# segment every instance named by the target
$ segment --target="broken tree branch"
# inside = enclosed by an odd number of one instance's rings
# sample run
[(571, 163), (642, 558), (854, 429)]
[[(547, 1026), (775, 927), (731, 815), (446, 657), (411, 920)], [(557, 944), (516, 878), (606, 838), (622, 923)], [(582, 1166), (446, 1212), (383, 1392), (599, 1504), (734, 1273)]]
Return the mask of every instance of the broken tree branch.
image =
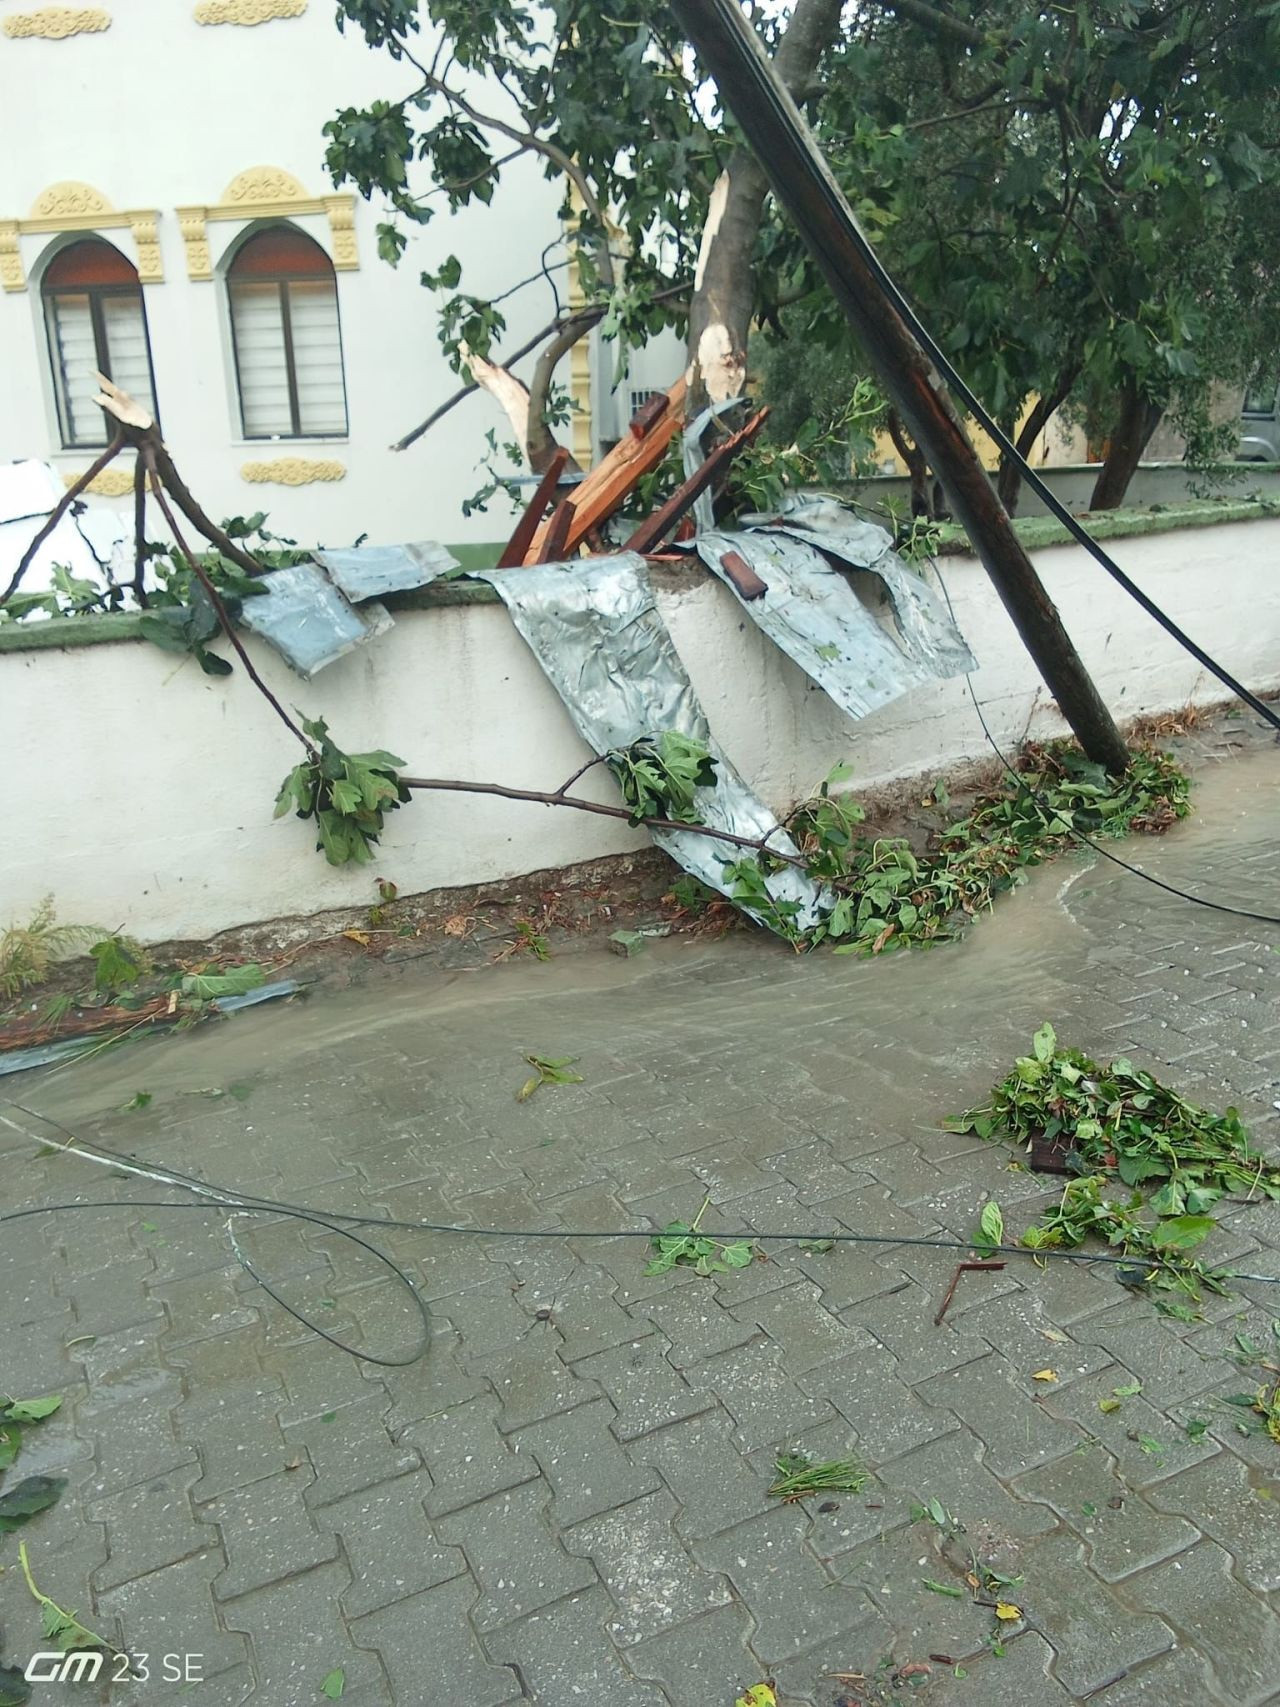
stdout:
[(244, 645), (235, 631), (235, 626), (217, 589), (207, 572), (185, 542), (165, 495), (165, 487), (159, 476), (155, 442), (146, 439), (140, 449), (153, 479), (153, 493), (177, 545), (207, 595), (227, 639), (239, 657), (250, 680), (272, 707), (280, 719), (313, 759), (318, 756), (314, 745), (286, 711), (278, 699), (259, 675)]
[(758, 853), (762, 853), (803, 870), (807, 869), (804, 859), (769, 846), (769, 837), (783, 829), (779, 825), (762, 837), (754, 839), (740, 836), (706, 825), (653, 817), (636, 818), (628, 809), (584, 800), (563, 794), (519, 789), (497, 784), (447, 779), (423, 778), (399, 775), (400, 784), (412, 790), (445, 791), (498, 796), (502, 798), (550, 806), (563, 806), (603, 816), (625, 820), (636, 827), (684, 832), (711, 838)]
[(0, 596), (0, 607), (4, 606), (17, 590), (41, 546), (52, 533), (74, 502), (97, 475), (103, 471), (124, 446), (124, 435), (118, 431), (108, 446), (94, 462), (74, 482), (56, 504), (22, 556), (6, 588)]

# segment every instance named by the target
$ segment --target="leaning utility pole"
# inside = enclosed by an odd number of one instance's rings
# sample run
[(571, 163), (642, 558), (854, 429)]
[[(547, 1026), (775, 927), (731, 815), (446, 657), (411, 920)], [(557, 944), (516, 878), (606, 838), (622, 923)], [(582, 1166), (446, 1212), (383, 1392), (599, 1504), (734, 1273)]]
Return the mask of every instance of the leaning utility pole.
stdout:
[(925, 352), (893, 299), (893, 287), (829, 170), (806, 123), (772, 68), (737, 0), (670, 0), (672, 12), (717, 84), (723, 104), (733, 116), (836, 297), (888, 395), (946, 489), (952, 505), (1059, 708), (1088, 756), (1115, 774), (1128, 768), (1128, 749), (1068, 635)]

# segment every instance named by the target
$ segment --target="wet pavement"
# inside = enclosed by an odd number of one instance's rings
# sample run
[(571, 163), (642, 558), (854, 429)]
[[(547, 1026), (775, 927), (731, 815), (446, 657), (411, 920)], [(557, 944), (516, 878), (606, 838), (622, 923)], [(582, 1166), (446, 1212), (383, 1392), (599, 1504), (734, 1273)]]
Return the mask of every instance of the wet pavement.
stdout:
[[(311, 1222), (159, 1208), (65, 1211), (7, 1225), (0, 1240), (0, 1388), (66, 1395), (61, 1411), (29, 1431), (21, 1469), (70, 1478), (61, 1502), (0, 1542), (0, 1633), (7, 1664), (40, 1646), (38, 1612), (15, 1561), (20, 1537), (41, 1590), (146, 1661), (149, 1677), (103, 1690), (103, 1699), (304, 1707), (342, 1686), (342, 1702), (461, 1707), (728, 1707), (745, 1687), (772, 1678), (782, 1707), (897, 1701), (1246, 1707), (1280, 1699), (1280, 1444), (1240, 1433), (1221, 1397), (1256, 1383), (1230, 1359), (1238, 1331), (1270, 1345), (1280, 1288), (1242, 1281), (1190, 1323), (1163, 1317), (1103, 1268), (1013, 1260), (1003, 1272), (965, 1274), (942, 1326), (933, 1321), (960, 1252), (896, 1242), (807, 1251), (787, 1242), (731, 1275), (646, 1274), (643, 1240), (588, 1236), (691, 1218), (707, 1196), (706, 1228), (968, 1239), (989, 1196), (1015, 1235), (1058, 1193), (996, 1148), (940, 1131), (940, 1120), (980, 1098), (1045, 1019), (1090, 1054), (1129, 1054), (1202, 1102), (1238, 1104), (1260, 1142), (1275, 1147), (1280, 1084), (1276, 930), (1196, 909), (1083, 856), (1046, 868), (958, 945), (867, 964), (818, 952), (802, 960), (762, 936), (664, 943), (627, 962), (599, 949), (451, 977), (416, 969), (0, 1086), (1, 1093), (88, 1138), (256, 1194), (361, 1214), (512, 1229), (504, 1240), (363, 1229), (417, 1285), (431, 1316), (428, 1355), (402, 1368), (355, 1360), (267, 1297), (233, 1252), (325, 1333), (389, 1360), (411, 1355), (422, 1323), (412, 1297), (376, 1255)], [(1121, 851), (1170, 881), (1279, 913), (1280, 750), (1259, 739), (1235, 757), (1203, 741), (1194, 818), (1162, 842), (1129, 841)], [(177, 1195), (35, 1146), (0, 1126), (0, 1199), (16, 1205)], [(872, 1474), (861, 1492), (785, 1507), (766, 1495), (778, 1450), (860, 1457)], [(1208, 1257), (1280, 1275), (1280, 1206), (1224, 1207)], [(577, 1057), (582, 1080), (516, 1102), (526, 1053)], [(967, 1583), (971, 1547), (1014, 1583)], [(64, 1684), (35, 1684), (35, 1702), (66, 1700)], [(42, 1139), (58, 1130), (9, 1111)]]

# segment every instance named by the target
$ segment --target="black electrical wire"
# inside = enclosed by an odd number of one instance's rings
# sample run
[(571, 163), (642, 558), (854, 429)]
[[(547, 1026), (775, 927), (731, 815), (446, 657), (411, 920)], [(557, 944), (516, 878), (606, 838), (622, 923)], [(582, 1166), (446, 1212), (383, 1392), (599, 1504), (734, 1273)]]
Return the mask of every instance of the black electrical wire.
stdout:
[[(1100, 842), (1068, 823), (1065, 827), (1068, 834), (1079, 844), (1092, 850), (1123, 870), (1175, 897), (1224, 914), (1266, 924), (1280, 926), (1280, 917), (1238, 907), (1181, 889), (1123, 859)], [(983, 733), (993, 752), (1020, 792), (1032, 801), (1040, 811), (1051, 817), (1057, 814), (1051, 802), (1032, 788), (1006, 755), (993, 736), (974, 686), (971, 672), (965, 671), (965, 682)], [(955, 611), (948, 588), (936, 561), (931, 559), (930, 563), (954, 623)]]
[(1051, 513), (1090, 555), (1167, 633), (1274, 728), (1280, 731), (1280, 716), (1199, 645), (1132, 580), (1061, 501), (1025, 458), (958, 372), (878, 256), (825, 163), (816, 142), (794, 102), (785, 91), (750, 22), (735, 0), (711, 0), (711, 8), (718, 14), (716, 25), (735, 52), (739, 68), (751, 82), (753, 99), (768, 108), (798, 153), (805, 157), (805, 166), (826, 204), (829, 215), (857, 247), (869, 269), (945, 382), (996, 445), (1018, 468), (1023, 479)]
[[(0, 1223), (64, 1209), (129, 1207), (222, 1210), (291, 1216), (308, 1220), (338, 1233), (346, 1230), (334, 1224), (496, 1239), (642, 1239), (650, 1243), (662, 1229), (580, 1229), (557, 1227), (482, 1227), (356, 1214), (336, 1209), (314, 1209), (217, 1186), (163, 1165), (155, 1165), (68, 1132), (69, 1143), (60, 1147), (70, 1155), (95, 1150), (100, 1158), (141, 1170), (148, 1178), (182, 1189), (220, 1195), (206, 1204), (143, 1200), (98, 1200), (40, 1205), (0, 1214)], [(973, 1239), (879, 1234), (860, 1232), (741, 1230), (717, 1229), (707, 1234), (719, 1243), (820, 1243), (891, 1246), (967, 1251), (975, 1247)], [(989, 1248), (999, 1254), (1135, 1269), (1162, 1269), (1178, 1275), (1180, 1265), (1151, 1256), (1123, 1255), (999, 1244)], [(1213, 1271), (1222, 1277), (1280, 1286), (1280, 1276), (1225, 1270)], [(58, 1121), (12, 1102), (14, 1108), (67, 1132)], [(397, 1269), (399, 1277), (418, 1296), (409, 1278)], [(391, 1269), (396, 1266), (380, 1252), (375, 1252)], [(364, 1352), (345, 1346), (356, 1357), (367, 1357)], [(418, 1299), (425, 1320), (427, 1307)]]

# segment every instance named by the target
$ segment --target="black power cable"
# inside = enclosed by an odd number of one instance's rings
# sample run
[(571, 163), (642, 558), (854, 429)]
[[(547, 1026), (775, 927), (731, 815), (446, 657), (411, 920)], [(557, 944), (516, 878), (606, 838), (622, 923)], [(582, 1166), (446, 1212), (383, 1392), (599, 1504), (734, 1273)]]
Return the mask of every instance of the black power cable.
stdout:
[[(1130, 874), (1173, 896), (1211, 910), (1265, 924), (1280, 926), (1280, 917), (1241, 908), (1181, 889), (1126, 861), (1097, 840), (1069, 824), (1065, 824), (1066, 832), (1079, 844), (1090, 849)], [(1057, 814), (1051, 802), (1032, 788), (1006, 755), (993, 736), (974, 686), (972, 672), (966, 671), (964, 680), (984, 735), (993, 752), (1021, 794), (1031, 800), (1040, 811), (1052, 817)], [(949, 591), (936, 560), (929, 560), (954, 623), (955, 611)]]
[[(232, 1211), (297, 1217), (338, 1233), (355, 1226), (493, 1239), (642, 1239), (650, 1243), (661, 1229), (581, 1229), (558, 1227), (481, 1227), (357, 1214), (335, 1209), (312, 1209), (211, 1184), (164, 1165), (151, 1165), (90, 1139), (79, 1138), (55, 1120), (15, 1102), (10, 1106), (67, 1134), (62, 1151), (134, 1170), (156, 1183), (210, 1195), (209, 1203), (177, 1203), (166, 1200), (99, 1200), (46, 1204), (0, 1214), (0, 1223), (63, 1210), (129, 1208)], [(824, 1243), (969, 1251), (975, 1246), (972, 1239), (823, 1231), (717, 1230), (708, 1234), (720, 1243)], [(990, 1249), (1003, 1255), (1108, 1266), (1135, 1271), (1182, 1273), (1178, 1263), (1149, 1256), (1123, 1255), (999, 1244)], [(1225, 1269), (1213, 1272), (1219, 1277), (1280, 1286), (1280, 1276)], [(425, 1337), (422, 1347), (407, 1359), (377, 1359), (357, 1348), (341, 1346), (354, 1356), (396, 1367), (418, 1360), (427, 1347)], [(381, 1252), (374, 1251), (413, 1294), (426, 1322), (428, 1313), (412, 1281)], [(300, 1321), (315, 1326), (264, 1284), (272, 1297)], [(315, 1329), (333, 1344), (341, 1344), (319, 1327)], [(238, 1250), (237, 1258), (258, 1279)]]

